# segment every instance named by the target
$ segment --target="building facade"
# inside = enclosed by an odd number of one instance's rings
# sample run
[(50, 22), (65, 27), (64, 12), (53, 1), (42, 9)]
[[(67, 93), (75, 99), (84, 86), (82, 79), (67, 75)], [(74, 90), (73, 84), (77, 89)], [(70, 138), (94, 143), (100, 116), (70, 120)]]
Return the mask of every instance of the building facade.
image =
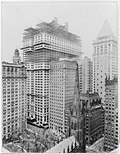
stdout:
[(84, 60), (83, 58), (79, 64), (79, 75), (80, 89), (81, 94), (82, 93), (86, 93), (87, 91), (92, 92), (93, 80), (93, 63), (88, 57), (84, 57)]
[(109, 152), (117, 148), (118, 146), (118, 85), (117, 78), (113, 78), (115, 79), (109, 80), (106, 81), (105, 98), (105, 132), (104, 147), (105, 151), (108, 151)]
[(111, 78), (109, 79), (111, 79), (117, 74), (118, 70), (117, 71), (118, 65), (118, 61), (117, 59), (118, 55), (117, 44), (117, 40), (114, 35), (110, 27), (108, 22), (106, 20), (105, 22), (95, 41), (93, 42), (94, 50), (93, 56), (94, 66), (94, 73), (93, 92), (98, 92), (100, 97), (102, 98), (102, 102), (104, 105), (105, 97), (105, 80), (106, 76)]
[(26, 62), (27, 70), (27, 74), (28, 78), (27, 85), (28, 89), (27, 90), (27, 98), (28, 110), (31, 112), (28, 112), (28, 118), (30, 119), (35, 117), (36, 123), (37, 124), (42, 126), (46, 126), (48, 124), (49, 110), (48, 112), (49, 101), (50, 95), (49, 97), (50, 71), (50, 62), (53, 61), (58, 61), (60, 57), (61, 58), (73, 58), (80, 57), (81, 55), (81, 42), (79, 37), (74, 34), (73, 34), (68, 31), (68, 26), (67, 22), (64, 26), (59, 24), (58, 25), (57, 18), (53, 18), (55, 19), (51, 22), (49, 23), (43, 22), (39, 24), (38, 25), (37, 23), (36, 28), (29, 27), (31, 28), (26, 29), (23, 37), (23, 48), (22, 46), (23, 53), (23, 57), (25, 64)]
[(59, 132), (65, 132), (65, 134), (68, 130), (68, 119), (70, 106), (72, 105), (74, 97), (74, 88), (75, 84), (76, 66), (77, 68), (76, 62), (73, 62), (69, 60), (61, 59), (59, 61), (55, 62), (51, 62), (50, 67), (51, 67), (50, 76), (50, 95), (49, 114), (49, 128), (53, 129)]
[(21, 130), (26, 127), (25, 121), (26, 119), (26, 77), (26, 68), (23, 63), (19, 64), (12, 63), (2, 62), (2, 98), (3, 96), (2, 111), (3, 111), (2, 116), (2, 137), (7, 139), (7, 138), (11, 137), (12, 132), (13, 132), (17, 130), (23, 131)]
[(32, 120), (35, 120), (35, 124), (40, 125), (44, 127), (46, 127), (48, 125), (49, 107), (49, 91), (50, 73), (49, 75), (50, 69), (50, 65), (46, 62), (42, 62), (40, 63), (27, 63), (27, 100), (28, 114), (28, 118)]
[(83, 109), (84, 107), (85, 120), (84, 118), (85, 122), (85, 139), (86, 145), (90, 146), (91, 145), (96, 141), (102, 137), (103, 137), (104, 133), (104, 110), (102, 106), (101, 99), (98, 94), (99, 93), (90, 93), (86, 92), (88, 93), (82, 94), (80, 95), (80, 99), (82, 106)]

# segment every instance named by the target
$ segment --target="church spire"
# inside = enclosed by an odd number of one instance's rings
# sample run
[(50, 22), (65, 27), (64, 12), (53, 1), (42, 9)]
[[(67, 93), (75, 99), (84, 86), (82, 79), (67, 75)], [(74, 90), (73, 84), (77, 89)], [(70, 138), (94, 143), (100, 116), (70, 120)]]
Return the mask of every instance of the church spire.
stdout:
[(98, 38), (108, 36), (114, 36), (114, 34), (107, 20), (106, 20), (103, 25), (97, 37)]

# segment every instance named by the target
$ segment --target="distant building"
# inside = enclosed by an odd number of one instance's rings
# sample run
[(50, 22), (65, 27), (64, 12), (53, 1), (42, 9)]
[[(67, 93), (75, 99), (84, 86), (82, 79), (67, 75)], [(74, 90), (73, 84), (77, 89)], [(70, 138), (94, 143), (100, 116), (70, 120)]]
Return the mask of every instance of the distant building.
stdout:
[(102, 98), (102, 103), (104, 103), (105, 99), (105, 80), (106, 76), (111, 78), (109, 79), (111, 79), (115, 76), (114, 75), (118, 74), (118, 53), (117, 40), (114, 35), (110, 27), (108, 22), (106, 20), (105, 22), (95, 41), (93, 42), (94, 50), (93, 56), (94, 66), (94, 72), (93, 79), (94, 77), (93, 87), (94, 85), (93, 90), (94, 92), (98, 92), (100, 97)]
[(81, 94), (80, 97), (81, 103), (84, 108), (85, 116), (85, 135), (86, 143), (89, 147), (91, 145), (96, 141), (102, 137), (103, 137), (104, 133), (104, 110), (101, 103), (101, 99), (98, 94), (99, 93), (84, 93), (86, 94)]
[(31, 27), (27, 28), (24, 33), (23, 40), (23, 47), (21, 48), (23, 52), (23, 59), (27, 67), (27, 96), (28, 110), (28, 114), (27, 116), (29, 120), (36, 120), (36, 125), (39, 125), (44, 127), (48, 126), (49, 118), (48, 120), (49, 114), (49, 99), (50, 87), (49, 89), (50, 83), (50, 62), (53, 61), (58, 61), (60, 57), (61, 58), (73, 58), (80, 57), (81, 55), (81, 42), (80, 37), (70, 32), (69, 33), (68, 25), (66, 22), (65, 25), (60, 25), (57, 20), (57, 18), (54, 18), (54, 20), (50, 22), (42, 22), (38, 24), (37, 24), (35, 28)]
[(80, 91), (82, 93), (86, 93), (87, 91), (92, 92), (92, 87), (93, 89), (92, 85), (93, 87), (93, 63), (88, 57), (84, 57), (84, 60), (83, 58), (79, 64), (79, 77)]
[(8, 138), (11, 136), (12, 132), (16, 131), (18, 129), (21, 131), (24, 127), (25, 129), (26, 108), (26, 71), (26, 67), (21, 62), (21, 64), (2, 62), (2, 94), (3, 99), (2, 112), (2, 123), (3, 127), (2, 136), (4, 138)]
[(106, 80), (105, 98), (105, 132), (104, 147), (105, 151), (108, 151), (109, 152), (117, 148), (118, 148), (118, 83), (117, 78), (113, 78), (115, 79), (109, 80), (110, 79)]
[(50, 95), (49, 114), (49, 128), (53, 129), (59, 132), (65, 132), (65, 134), (68, 130), (68, 126), (69, 126), (68, 122), (69, 110), (73, 102), (74, 92), (75, 81), (76, 69), (76, 63), (66, 59), (62, 59), (56, 62), (51, 62), (50, 65)]
[(21, 62), (20, 54), (18, 49), (15, 49), (14, 55), (13, 58), (13, 63), (18, 64)]

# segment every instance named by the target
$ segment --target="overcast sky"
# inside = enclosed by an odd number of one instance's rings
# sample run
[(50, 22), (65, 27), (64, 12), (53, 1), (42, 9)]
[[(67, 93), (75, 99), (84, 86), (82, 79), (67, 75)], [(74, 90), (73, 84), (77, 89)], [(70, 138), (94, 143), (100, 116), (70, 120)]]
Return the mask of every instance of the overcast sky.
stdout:
[(3, 3), (2, 6), (2, 61), (4, 60), (5, 61), (12, 62), (12, 58), (14, 53), (15, 48), (21, 49), (22, 45), (22, 39), (23, 33), (25, 28), (33, 26), (34, 27), (36, 26), (35, 25), (41, 21), (49, 22), (53, 20), (54, 17), (57, 17), (60, 24), (65, 24), (63, 23), (68, 22), (69, 26), (69, 31), (80, 36), (82, 41), (82, 51), (86, 57), (86, 55), (91, 58), (92, 57), (93, 49), (92, 43), (95, 39), (99, 32), (105, 20), (109, 20), (108, 21), (116, 37), (117, 33), (117, 6), (115, 2), (69, 2), (45, 3), (19, 3), (15, 2), (17, 3)]

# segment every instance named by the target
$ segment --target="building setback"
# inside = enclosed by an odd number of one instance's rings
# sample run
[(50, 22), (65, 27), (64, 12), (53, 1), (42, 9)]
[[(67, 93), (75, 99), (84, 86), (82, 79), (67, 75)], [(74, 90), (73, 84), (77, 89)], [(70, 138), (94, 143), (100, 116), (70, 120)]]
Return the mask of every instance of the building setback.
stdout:
[(81, 55), (81, 42), (80, 38), (76, 35), (69, 32), (68, 30), (68, 26), (67, 22), (64, 26), (59, 24), (58, 25), (57, 18), (53, 18), (55, 19), (53, 21), (48, 23), (44, 22), (38, 24), (37, 23), (36, 28), (29, 27), (31, 28), (26, 29), (23, 37), (23, 48), (22, 46), (24, 61), (26, 63), (27, 69), (27, 74), (28, 78), (27, 83), (27, 93), (28, 115), (28, 119), (34, 119), (35, 117), (36, 123), (37, 124), (43, 126), (49, 125), (48, 124), (49, 111), (48, 109), (50, 96), (49, 95), (50, 91), (49, 87), (50, 81), (50, 62), (53, 61), (58, 61), (60, 57), (61, 58), (73, 58), (80, 57)]
[(94, 74), (93, 79), (94, 77), (93, 88), (93, 92), (98, 92), (100, 97), (102, 98), (102, 102), (104, 105), (105, 97), (105, 78), (109, 76), (111, 80), (118, 72), (117, 68), (118, 66), (118, 59), (117, 61), (118, 55), (117, 44), (117, 40), (114, 35), (110, 27), (108, 22), (106, 20), (105, 22), (95, 41), (93, 42), (94, 50), (93, 56), (94, 66)]
[(81, 63), (80, 61), (78, 66), (80, 67), (78, 67), (79, 71), (79, 81), (80, 87), (79, 85), (80, 89), (80, 93), (86, 93), (87, 91), (92, 92), (93, 80), (93, 62), (87, 57), (83, 57), (85, 58), (81, 60)]
[(51, 62), (50, 67), (51, 67), (50, 76), (50, 95), (49, 114), (49, 127), (59, 132), (67, 132), (69, 127), (68, 128), (69, 124), (68, 119), (70, 106), (72, 105), (74, 97), (74, 91), (75, 81), (76, 69), (77, 67), (76, 62), (64, 59), (60, 59), (59, 61), (55, 62)]
[(26, 117), (26, 77), (26, 67), (21, 63), (17, 64), (13, 63), (2, 62), (2, 94), (3, 99), (2, 108), (3, 113), (2, 114), (2, 122), (3, 126), (2, 135), (3, 138), (9, 138), (14, 131), (18, 130), (22, 131), (22, 129), (26, 127), (25, 123)]
[(111, 80), (110, 79), (106, 80), (105, 98), (105, 130), (104, 147), (105, 151), (108, 151), (109, 152), (117, 148), (118, 146), (118, 85), (117, 78), (115, 78)]
[(98, 94), (99, 93), (90, 93), (86, 92), (88, 93), (82, 94), (80, 96), (80, 100), (82, 105), (82, 109), (84, 106), (84, 110), (82, 111), (86, 112), (82, 114), (85, 114), (85, 141), (88, 146), (92, 145), (93, 143), (102, 137), (103, 137), (104, 133), (104, 110), (102, 106), (101, 99)]

